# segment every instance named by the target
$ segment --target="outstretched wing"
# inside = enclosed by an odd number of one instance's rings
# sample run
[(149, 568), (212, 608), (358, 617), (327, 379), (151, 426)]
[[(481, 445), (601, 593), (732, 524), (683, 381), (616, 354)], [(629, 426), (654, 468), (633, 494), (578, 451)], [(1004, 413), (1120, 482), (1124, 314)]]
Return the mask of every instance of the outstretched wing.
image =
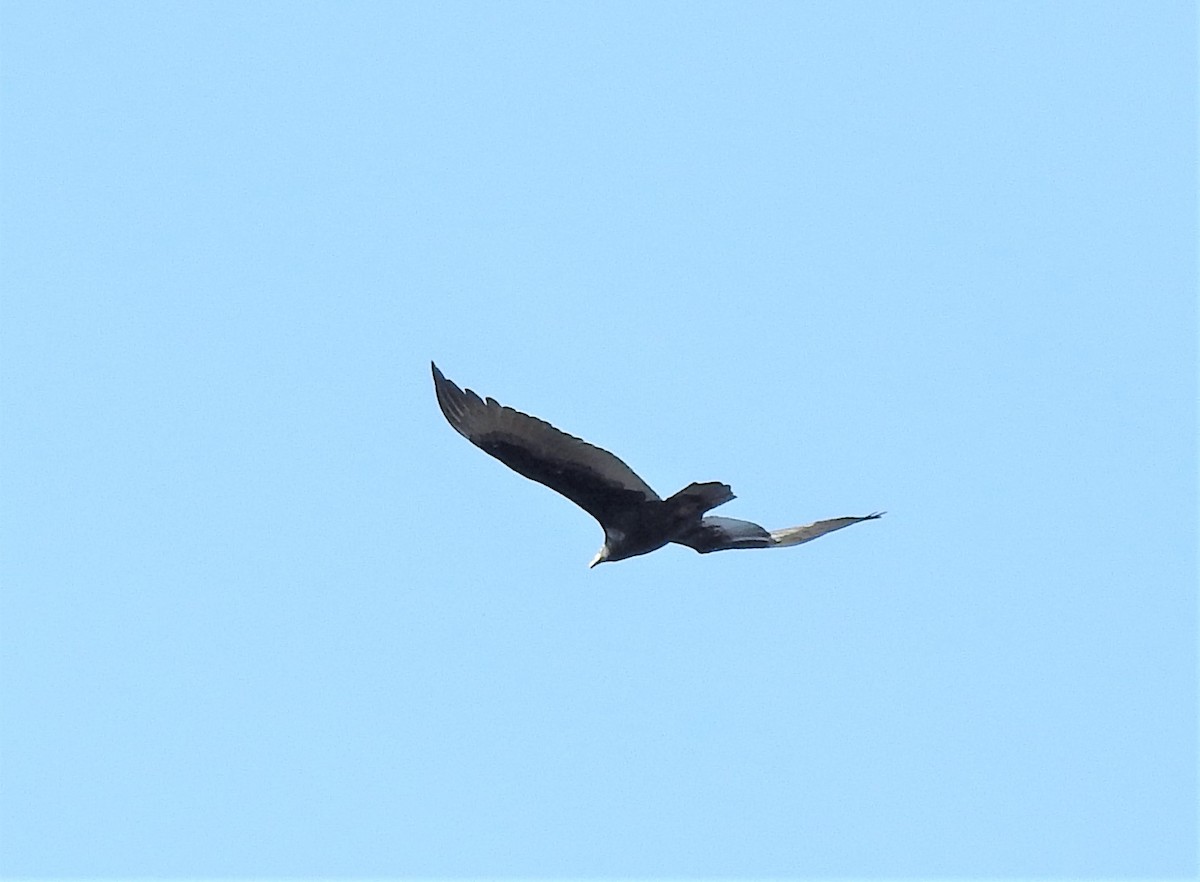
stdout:
[(613, 454), (557, 429), (546, 422), (502, 405), (490, 398), (482, 399), (469, 389), (465, 391), (449, 381), (433, 363), (432, 368), (438, 402), (444, 415), (453, 428), (474, 444), (517, 472), (562, 494), (604, 524), (618, 513), (659, 497), (631, 468)]
[(845, 517), (820, 521), (807, 525), (773, 531), (768, 531), (756, 523), (728, 518), (711, 516), (702, 518), (699, 526), (672, 541), (688, 546), (701, 553), (732, 549), (782, 547), (802, 544), (831, 532), (856, 523), (881, 517), (885, 513), (879, 512), (860, 517)]
[(882, 517), (885, 512), (875, 512), (866, 516), (856, 517), (844, 517), (819, 521), (807, 525), (771, 531), (772, 546), (791, 546), (801, 544), (820, 537), (826, 534), (857, 523)]

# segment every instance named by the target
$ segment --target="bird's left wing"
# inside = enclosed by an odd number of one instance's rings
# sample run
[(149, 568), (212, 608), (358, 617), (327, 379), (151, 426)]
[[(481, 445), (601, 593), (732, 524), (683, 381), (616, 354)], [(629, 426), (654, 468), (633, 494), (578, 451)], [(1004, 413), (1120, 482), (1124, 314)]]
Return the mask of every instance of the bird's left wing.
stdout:
[(572, 500), (604, 525), (616, 513), (644, 502), (660, 499), (654, 490), (614, 454), (561, 431), (544, 421), (502, 405), (490, 398), (482, 399), (471, 390), (463, 390), (443, 375), (436, 365), (432, 365), (437, 397), (441, 410), (452, 427), (471, 442), (519, 473), (552, 489)]
[(711, 516), (702, 518), (699, 526), (673, 541), (690, 547), (701, 553), (733, 549), (781, 547), (802, 544), (839, 529), (864, 521), (881, 517), (885, 513), (879, 512), (864, 516), (829, 519), (802, 526), (770, 531), (755, 523), (728, 518)]

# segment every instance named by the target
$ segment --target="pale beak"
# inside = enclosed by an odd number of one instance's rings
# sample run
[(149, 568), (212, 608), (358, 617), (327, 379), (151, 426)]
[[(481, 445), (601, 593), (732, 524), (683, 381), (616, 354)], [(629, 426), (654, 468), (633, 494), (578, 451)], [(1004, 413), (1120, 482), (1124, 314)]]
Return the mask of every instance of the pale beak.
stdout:
[(589, 568), (593, 568), (601, 562), (603, 562), (606, 558), (604, 553), (604, 549), (602, 548), (588, 565)]

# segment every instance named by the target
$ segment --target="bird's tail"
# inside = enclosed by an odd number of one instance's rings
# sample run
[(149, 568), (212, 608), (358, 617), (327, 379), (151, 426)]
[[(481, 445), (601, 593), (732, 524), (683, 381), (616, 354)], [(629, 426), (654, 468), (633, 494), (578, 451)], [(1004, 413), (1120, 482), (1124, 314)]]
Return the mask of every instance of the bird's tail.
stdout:
[(667, 502), (673, 504), (680, 513), (700, 515), (735, 498), (729, 485), (717, 482), (707, 482), (705, 483), (692, 483), (669, 498)]

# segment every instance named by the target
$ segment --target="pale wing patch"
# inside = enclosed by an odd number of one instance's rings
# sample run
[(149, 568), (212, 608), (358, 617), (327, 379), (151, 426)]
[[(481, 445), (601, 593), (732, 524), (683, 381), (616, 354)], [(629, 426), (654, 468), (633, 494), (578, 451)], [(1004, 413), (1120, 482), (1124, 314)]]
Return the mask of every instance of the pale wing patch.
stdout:
[(857, 517), (846, 517), (824, 520), (801, 526), (772, 531), (770, 535), (773, 545), (778, 547), (793, 546), (807, 542), (829, 533), (860, 522), (881, 517), (885, 512), (877, 512), (867, 516)]

